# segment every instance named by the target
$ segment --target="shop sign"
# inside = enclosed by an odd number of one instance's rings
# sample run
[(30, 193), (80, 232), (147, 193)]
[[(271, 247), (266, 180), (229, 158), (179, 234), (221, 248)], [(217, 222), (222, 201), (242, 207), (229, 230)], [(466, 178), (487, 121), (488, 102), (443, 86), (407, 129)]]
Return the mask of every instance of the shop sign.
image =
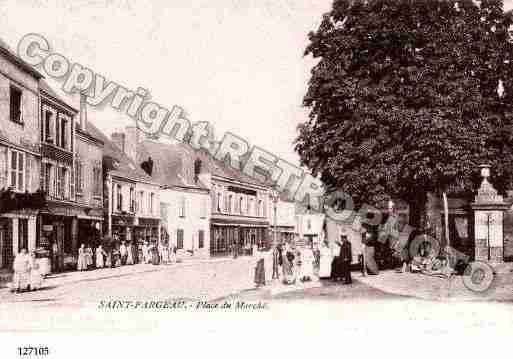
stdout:
[(53, 230), (53, 225), (43, 225), (43, 231), (49, 232)]

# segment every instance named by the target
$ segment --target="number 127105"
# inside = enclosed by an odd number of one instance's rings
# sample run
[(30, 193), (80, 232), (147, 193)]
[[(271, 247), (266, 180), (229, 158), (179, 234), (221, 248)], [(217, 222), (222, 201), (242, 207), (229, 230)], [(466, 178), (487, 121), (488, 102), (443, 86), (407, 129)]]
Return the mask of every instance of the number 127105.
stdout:
[(21, 356), (45, 356), (49, 355), (49, 348), (47, 347), (34, 347), (28, 346), (26, 347), (18, 347), (18, 355)]

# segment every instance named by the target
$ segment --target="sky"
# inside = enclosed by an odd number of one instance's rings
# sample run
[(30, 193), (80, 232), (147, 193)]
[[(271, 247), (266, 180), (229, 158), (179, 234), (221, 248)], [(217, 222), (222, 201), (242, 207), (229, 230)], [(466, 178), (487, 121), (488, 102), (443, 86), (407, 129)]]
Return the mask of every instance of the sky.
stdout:
[[(296, 138), (298, 124), (307, 120), (307, 111), (301, 106), (314, 60), (303, 56), (308, 32), (317, 28), (323, 13), (331, 9), (331, 0), (294, 1), (290, 0), (201, 0), (191, 1), (73, 0), (0, 0), (1, 36), (14, 50), (25, 33), (39, 33), (49, 41), (53, 50), (130, 89), (145, 88), (150, 92), (152, 100), (170, 109), (177, 104), (187, 111), (191, 121), (209, 121), (215, 128), (219, 139), (227, 130), (244, 138), (251, 144), (259, 146), (280, 157), (298, 165), (298, 156), (294, 153), (292, 141)], [(108, 134), (134, 122), (125, 115), (107, 108), (100, 111), (89, 110), (89, 119), (102, 130)], [(76, 97), (70, 100), (77, 106), (80, 100)]]
[[(308, 120), (308, 112), (301, 104), (315, 60), (302, 55), (308, 43), (307, 34), (318, 27), (323, 13), (330, 11), (332, 0), (195, 0), (152, 1), (116, 0), (0, 0), (0, 17), (2, 21), (0, 37), (15, 49), (19, 40), (27, 33), (39, 33), (49, 40), (53, 50), (130, 89), (145, 88), (151, 95), (152, 100), (170, 109), (177, 104), (187, 111), (191, 121), (209, 121), (215, 128), (219, 139), (227, 130), (242, 137), (253, 145), (257, 145), (282, 158), (298, 165), (299, 158), (293, 149), (293, 142), (297, 135), (297, 124)], [(89, 120), (108, 134), (134, 123), (127, 116), (111, 109), (89, 110)], [(505, 0), (506, 8), (513, 9), (513, 0)], [(78, 97), (69, 100), (78, 106)]]

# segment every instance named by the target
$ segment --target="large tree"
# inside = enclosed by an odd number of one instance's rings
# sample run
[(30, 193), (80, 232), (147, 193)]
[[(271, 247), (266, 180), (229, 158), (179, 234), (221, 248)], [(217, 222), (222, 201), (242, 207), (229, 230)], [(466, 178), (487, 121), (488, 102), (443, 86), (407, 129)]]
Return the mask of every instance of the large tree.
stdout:
[(309, 34), (310, 42), (305, 53), (319, 60), (312, 70), (304, 105), (310, 109), (310, 121), (299, 126), (296, 148), (303, 164), (319, 175), (329, 189), (341, 189), (352, 196), (356, 203), (375, 204), (388, 196), (405, 200), (410, 204), (410, 223), (421, 228), (425, 226), (425, 206), (428, 192), (440, 194), (445, 191), (473, 191), (476, 185), (476, 167), (484, 162), (492, 164), (495, 184), (502, 189), (511, 182), (513, 169), (512, 101), (513, 97), (513, 46), (509, 29), (512, 23), (511, 13), (504, 13), (502, 1), (494, 0), (482, 1), (479, 5), (470, 0), (371, 0), (365, 1), (335, 0), (331, 11), (324, 15), (319, 28)]

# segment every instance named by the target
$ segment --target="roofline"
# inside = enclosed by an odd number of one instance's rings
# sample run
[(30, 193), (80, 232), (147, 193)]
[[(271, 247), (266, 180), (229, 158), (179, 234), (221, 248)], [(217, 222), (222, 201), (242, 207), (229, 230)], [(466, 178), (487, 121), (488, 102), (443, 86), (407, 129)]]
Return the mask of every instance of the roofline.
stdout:
[(15, 64), (19, 67), (27, 72), (38, 80), (45, 77), (41, 74), (41, 73), (32, 67), (20, 58), (7, 49), (3, 47), (0, 46), (0, 52), (7, 57)]
[(210, 193), (210, 190), (207, 188), (195, 187), (189, 186), (171, 185), (162, 185), (162, 189), (177, 189), (192, 190), (199, 191), (203, 192)]
[(232, 178), (221, 176), (216, 174), (212, 174), (213, 179), (214, 177), (218, 178), (222, 180), (228, 181), (245, 185), (257, 187), (263, 189), (269, 189), (270, 187), (271, 186), (257, 184), (236, 180)]
[[(130, 182), (139, 183), (137, 182), (142, 183), (152, 185), (159, 187), (163, 186), (162, 185), (158, 183), (145, 180), (137, 179), (127, 176), (122, 175), (114, 174), (111, 173), (112, 170), (108, 170), (107, 172), (111, 175), (112, 178), (118, 178), (123, 180), (127, 180)], [(114, 171), (116, 171), (115, 168)]]
[(51, 101), (55, 102), (55, 104), (60, 106), (66, 109), (71, 112), (73, 112), (74, 115), (78, 114), (79, 110), (69, 105), (62, 100), (50, 94), (46, 91), (44, 89), (40, 89), (41, 94)]
[(80, 135), (83, 136), (88, 139), (95, 142), (103, 147), (104, 143), (103, 141), (93, 136), (87, 132), (76, 126), (75, 127), (75, 132)]

